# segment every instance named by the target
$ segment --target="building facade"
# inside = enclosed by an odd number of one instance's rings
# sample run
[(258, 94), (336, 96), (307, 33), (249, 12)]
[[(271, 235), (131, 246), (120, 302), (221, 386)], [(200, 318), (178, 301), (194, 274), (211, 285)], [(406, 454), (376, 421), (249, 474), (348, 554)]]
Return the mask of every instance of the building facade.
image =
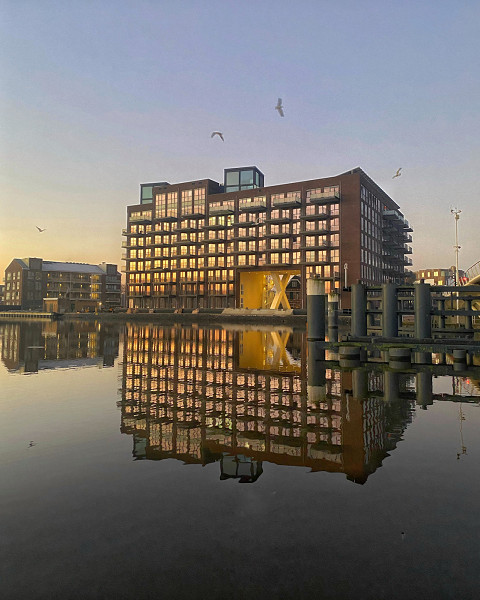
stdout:
[[(405, 281), (405, 266), (411, 264), (411, 228), (395, 202), (359, 168), (337, 176), (265, 187), (263, 174), (254, 166), (225, 170), (223, 185), (209, 179), (169, 185), (165, 182), (140, 185), (140, 203), (127, 207), (127, 227), (122, 231), (127, 240), (123, 241), (128, 307), (136, 308), (290, 308), (286, 287), (295, 277), (300, 283), (296, 291), (299, 307), (306, 307), (306, 280), (314, 275), (325, 280), (326, 291), (339, 290), (358, 280), (368, 284)], [(348, 298), (345, 294), (343, 307), (347, 306)]]
[(47, 261), (40, 258), (25, 258), (21, 259), (13, 259), (5, 271), (5, 304), (14, 305), (24, 309), (42, 309), (44, 299), (59, 298), (73, 301), (78, 300), (91, 300), (95, 301), (104, 308), (112, 308), (120, 305), (121, 293), (121, 275), (117, 269), (117, 265), (104, 263), (97, 265), (78, 263)]
[[(456, 270), (455, 265), (447, 269), (443, 268), (432, 268), (415, 271), (415, 277), (416, 281), (424, 280), (424, 282), (434, 285), (454, 286), (456, 281), (455, 272)], [(459, 285), (464, 285), (468, 280), (464, 271), (459, 268), (458, 275), (458, 279)]]

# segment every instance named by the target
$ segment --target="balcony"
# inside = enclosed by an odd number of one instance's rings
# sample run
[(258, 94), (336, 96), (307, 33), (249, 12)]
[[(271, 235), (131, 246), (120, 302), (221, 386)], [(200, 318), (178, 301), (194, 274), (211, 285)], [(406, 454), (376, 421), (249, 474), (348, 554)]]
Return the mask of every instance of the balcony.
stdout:
[(305, 250), (319, 250), (326, 249), (332, 247), (332, 244), (329, 242), (325, 242), (320, 244), (314, 245), (307, 245), (303, 242), (301, 242), (300, 245), (300, 249)]
[[(322, 213), (314, 214), (309, 214), (303, 215), (299, 218), (302, 220), (308, 221), (321, 220), (327, 219), (330, 215), (326, 212), (320, 212)], [(337, 216), (339, 215), (334, 215)]]
[(272, 205), (275, 207), (281, 207), (285, 208), (290, 207), (297, 207), (301, 205), (301, 197), (299, 194), (298, 196), (282, 198), (278, 198), (272, 201)]
[(233, 206), (229, 205), (211, 205), (209, 208), (209, 215), (211, 216), (224, 215), (229, 215), (234, 214), (234, 210)]
[(177, 221), (177, 216), (171, 215), (166, 215), (162, 216), (156, 216), (154, 220), (158, 222), (172, 222)]
[(287, 224), (292, 222), (291, 218), (285, 217), (278, 217), (276, 218), (266, 218), (264, 222), (266, 223), (277, 224)]
[(201, 227), (198, 223), (197, 226), (193, 226), (190, 224), (179, 224), (175, 229), (174, 227), (173, 232), (178, 233), (182, 232), (185, 233), (193, 233), (198, 231), (202, 228)]
[(339, 192), (317, 192), (319, 193), (314, 193), (310, 195), (309, 199), (311, 203), (320, 204), (334, 203), (340, 201), (341, 197)]
[(325, 235), (331, 233), (339, 233), (337, 232), (331, 232), (329, 228), (323, 227), (316, 227), (318, 228), (301, 231), (298, 235), (302, 236), (317, 235)]
[(239, 200), (239, 210), (257, 212), (265, 211), (267, 206), (266, 198), (247, 200)]
[(223, 229), (227, 230), (231, 228), (232, 228), (233, 224), (225, 225), (227, 224), (220, 224), (216, 223), (218, 224), (205, 224), (203, 227), (204, 230), (216, 230)]
[(286, 238), (297, 234), (293, 234), (289, 232), (278, 232), (276, 233), (268, 233), (264, 234), (264, 237), (267, 238)]
[(397, 210), (392, 209), (390, 210), (384, 210), (382, 214), (385, 221), (395, 222), (397, 226), (399, 225), (404, 232), (409, 232), (413, 231), (409, 223), (405, 217)]
[(248, 221), (238, 222), (233, 223), (233, 227), (246, 227), (259, 224), (259, 223), (264, 222), (253, 216)]
[(151, 223), (152, 219), (152, 214), (150, 213), (145, 213), (141, 215), (130, 215), (128, 218), (129, 223), (145, 223), (143, 224)]

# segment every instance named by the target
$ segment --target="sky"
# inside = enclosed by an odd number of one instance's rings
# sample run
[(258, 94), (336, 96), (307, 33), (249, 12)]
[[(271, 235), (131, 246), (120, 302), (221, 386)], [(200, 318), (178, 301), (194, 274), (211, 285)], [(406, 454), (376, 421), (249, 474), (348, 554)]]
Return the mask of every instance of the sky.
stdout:
[[(14, 257), (37, 256), (49, 260), (121, 264), (122, 227), (126, 226), (126, 206), (138, 203), (140, 183), (155, 181), (179, 182), (207, 178), (222, 182), (224, 168), (257, 165), (265, 175), (265, 186), (331, 176), (359, 166), (395, 200), (413, 227), (413, 269), (455, 265), (453, 207), (461, 209), (459, 224), (460, 268), (466, 269), (480, 259), (480, 114), (480, 5), (479, 1), (299, 0), (232, 1), (228, 0), (139, 1), (135, 0), (0, 0), (0, 274)], [(278, 97), (282, 97), (286, 116), (282, 119), (274, 109)], [(209, 136), (213, 130), (223, 131), (225, 142)], [(400, 166), (403, 175), (391, 179)]]

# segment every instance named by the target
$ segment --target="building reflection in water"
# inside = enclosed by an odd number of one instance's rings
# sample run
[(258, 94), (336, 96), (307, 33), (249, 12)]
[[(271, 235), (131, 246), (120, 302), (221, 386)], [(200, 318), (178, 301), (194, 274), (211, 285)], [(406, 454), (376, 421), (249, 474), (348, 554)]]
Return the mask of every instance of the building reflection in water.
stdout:
[(118, 330), (115, 326), (101, 325), (95, 322), (75, 321), (36, 321), (34, 322), (9, 322), (0, 324), (1, 355), (2, 361), (8, 370), (31, 373), (46, 369), (69, 368), (77, 368), (89, 366), (99, 366), (110, 367), (114, 365), (115, 359), (118, 355), (119, 343), (119, 335)]
[(121, 432), (133, 435), (133, 454), (136, 460), (174, 458), (189, 463), (207, 464), (218, 460), (222, 479), (235, 478), (242, 482), (253, 482), (261, 475), (264, 461), (284, 465), (309, 467), (313, 471), (343, 472), (353, 482), (364, 483), (394, 448), (411, 419), (415, 396), (412, 392), (413, 375), (395, 374), (395, 382), (381, 374), (360, 369), (349, 371), (313, 367), (307, 378), (307, 346), (304, 334), (286, 330), (249, 331), (229, 329), (161, 328), (156, 326), (127, 324), (124, 347)]

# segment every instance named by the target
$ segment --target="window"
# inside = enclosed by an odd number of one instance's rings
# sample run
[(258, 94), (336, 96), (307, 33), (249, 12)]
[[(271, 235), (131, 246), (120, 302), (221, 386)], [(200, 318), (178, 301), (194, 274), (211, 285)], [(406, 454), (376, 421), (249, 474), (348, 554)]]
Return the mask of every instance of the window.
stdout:
[(150, 186), (141, 186), (141, 204), (147, 203), (151, 203), (153, 198), (152, 192), (154, 187)]
[(229, 186), (237, 186), (239, 185), (240, 177), (240, 173), (237, 171), (233, 171), (231, 172), (227, 172), (226, 175), (226, 185)]
[(252, 185), (253, 187), (254, 181), (254, 174), (253, 170), (246, 170), (240, 172), (240, 183), (242, 187), (246, 185)]
[(193, 206), (192, 202), (193, 196), (193, 190), (183, 190), (181, 193), (181, 214), (184, 215), (191, 214), (193, 210)]

